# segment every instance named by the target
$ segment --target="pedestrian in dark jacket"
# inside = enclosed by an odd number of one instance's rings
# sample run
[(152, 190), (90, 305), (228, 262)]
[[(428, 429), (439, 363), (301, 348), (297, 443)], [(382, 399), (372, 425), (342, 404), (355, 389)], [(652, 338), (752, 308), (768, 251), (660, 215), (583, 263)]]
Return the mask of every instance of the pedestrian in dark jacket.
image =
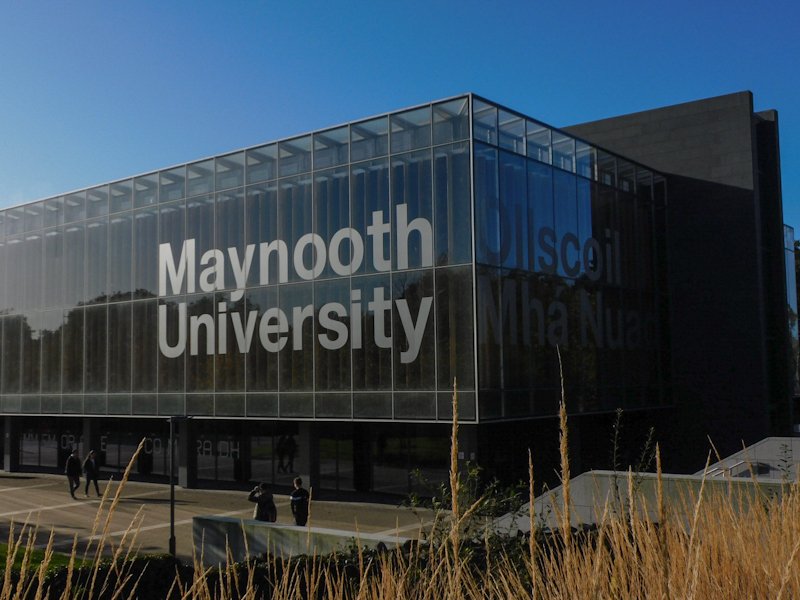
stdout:
[(266, 483), (262, 483), (250, 492), (248, 500), (257, 504), (254, 510), (253, 518), (260, 521), (271, 522), (276, 522), (277, 518), (277, 509), (271, 492), (270, 492)]
[(296, 477), (293, 482), (295, 488), (292, 492), (290, 497), (291, 505), (291, 509), (295, 519), (296, 525), (301, 526), (305, 526), (308, 519), (310, 493), (302, 487), (302, 478)]
[(94, 487), (98, 497), (101, 496), (98, 485), (99, 469), (96, 458), (96, 454), (94, 450), (90, 450), (83, 464), (83, 471), (86, 477), (85, 490), (85, 496), (88, 497), (88, 494), (90, 482), (94, 482)]
[(78, 449), (73, 449), (65, 464), (65, 473), (68, 479), (70, 495), (75, 499), (75, 491), (80, 487), (81, 465), (78, 455)]

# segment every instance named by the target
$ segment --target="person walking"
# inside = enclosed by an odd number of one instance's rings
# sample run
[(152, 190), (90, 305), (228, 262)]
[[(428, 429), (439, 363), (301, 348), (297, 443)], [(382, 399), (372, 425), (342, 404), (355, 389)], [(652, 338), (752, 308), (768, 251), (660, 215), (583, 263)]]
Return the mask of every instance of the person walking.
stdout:
[(75, 499), (75, 491), (80, 487), (81, 465), (80, 461), (78, 457), (78, 449), (74, 447), (66, 461), (65, 468), (65, 473), (68, 479), (70, 495)]
[(277, 518), (277, 509), (271, 492), (270, 492), (266, 483), (261, 483), (251, 491), (248, 497), (248, 501), (256, 503), (254, 510), (253, 518), (260, 521), (271, 522), (276, 522)]
[(297, 526), (305, 526), (308, 519), (310, 493), (302, 487), (302, 478), (296, 477), (293, 482), (295, 488), (290, 495), (291, 509)]
[(98, 497), (101, 497), (98, 484), (99, 470), (99, 466), (97, 465), (96, 454), (94, 450), (90, 450), (83, 464), (83, 471), (86, 477), (85, 490), (85, 497), (88, 497), (90, 482), (94, 482), (94, 487)]

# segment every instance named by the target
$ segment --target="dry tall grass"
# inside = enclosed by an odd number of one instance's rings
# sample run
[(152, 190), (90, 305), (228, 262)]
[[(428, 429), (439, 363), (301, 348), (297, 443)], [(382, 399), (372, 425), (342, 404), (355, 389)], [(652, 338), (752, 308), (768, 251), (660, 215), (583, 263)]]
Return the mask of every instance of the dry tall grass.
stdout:
[[(764, 498), (759, 502), (745, 502), (733, 492), (712, 497), (702, 491), (692, 501), (691, 524), (674, 517), (677, 508), (665, 504), (660, 484), (660, 458), (657, 454), (659, 488), (657, 496), (659, 523), (647, 519), (637, 506), (640, 502), (629, 474), (627, 510), (600, 510), (603, 515), (597, 528), (589, 533), (569, 531), (537, 533), (517, 544), (522, 553), (489, 553), (478, 561), (481, 540), (462, 539), (464, 520), (469, 518), (470, 509), (460, 509), (456, 501), (447, 516), (453, 530), (437, 544), (418, 545), (411, 552), (362, 553), (352, 560), (312, 558), (289, 562), (273, 559), (263, 563), (227, 564), (219, 573), (202, 567), (197, 559), (191, 579), (176, 576), (168, 595), (175, 598), (317, 598), (335, 600), (401, 599), (430, 600), (533, 598), (612, 598), (800, 598), (800, 486), (788, 486), (781, 498)], [(108, 598), (139, 597), (130, 567), (136, 544), (136, 520), (119, 546), (112, 548), (113, 566), (104, 571), (94, 566), (76, 583), (68, 576), (66, 586), (50, 598)], [(36, 528), (26, 527), (9, 540), (9, 554), (0, 599), (49, 597), (45, 578), (48, 556), (37, 571), (23, 568), (23, 576), (16, 581), (9, 574), (14, 555), (30, 556)], [(459, 486), (457, 457), (458, 399), (454, 389), (451, 484), (456, 492)], [(106, 532), (123, 486), (110, 502), (104, 497), (94, 528)], [(562, 399), (562, 479), (568, 482), (567, 419)], [(104, 537), (94, 548), (87, 548), (83, 555), (97, 562), (108, 545)], [(529, 456), (530, 504), (533, 508), (533, 467)], [(69, 570), (72, 575), (79, 553), (76, 544)], [(562, 516), (569, 516), (569, 506), (564, 506)], [(531, 530), (536, 533), (536, 523), (531, 519)]]

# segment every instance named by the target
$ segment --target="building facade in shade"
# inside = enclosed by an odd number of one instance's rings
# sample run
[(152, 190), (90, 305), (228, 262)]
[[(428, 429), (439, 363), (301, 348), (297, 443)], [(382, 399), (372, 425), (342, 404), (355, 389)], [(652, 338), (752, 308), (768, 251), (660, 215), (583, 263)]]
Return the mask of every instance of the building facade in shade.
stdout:
[(317, 490), (402, 494), (445, 479), (448, 462), (452, 388), (457, 380), (463, 454), (504, 478), (513, 478), (524, 447), (542, 447), (540, 462), (547, 463), (562, 386), (586, 457), (616, 408), (635, 410), (642, 422), (670, 415), (672, 366), (667, 197), (666, 175), (474, 95), (465, 95), (145, 174), (0, 211), (0, 410), (5, 416), (5, 469), (59, 469), (72, 446), (98, 449), (104, 470), (123, 470), (142, 437), (146, 439), (135, 473), (156, 478), (168, 475), (168, 418), (178, 417), (175, 447), (183, 486), (259, 481), (288, 486), (295, 473), (305, 474)]

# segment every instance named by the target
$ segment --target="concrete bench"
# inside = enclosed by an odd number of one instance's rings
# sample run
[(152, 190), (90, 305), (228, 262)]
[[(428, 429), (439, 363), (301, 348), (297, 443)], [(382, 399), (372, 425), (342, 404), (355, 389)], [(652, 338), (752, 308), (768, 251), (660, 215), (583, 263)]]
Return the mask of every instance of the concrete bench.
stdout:
[(303, 527), (230, 517), (196, 516), (193, 520), (193, 538), (195, 550), (205, 566), (216, 566), (226, 563), (229, 551), (234, 561), (242, 561), (249, 557), (262, 556), (266, 553), (286, 558), (299, 555), (321, 555), (343, 550), (354, 541), (359, 547), (376, 548), (381, 542), (390, 549), (403, 544), (411, 538), (316, 527)]

